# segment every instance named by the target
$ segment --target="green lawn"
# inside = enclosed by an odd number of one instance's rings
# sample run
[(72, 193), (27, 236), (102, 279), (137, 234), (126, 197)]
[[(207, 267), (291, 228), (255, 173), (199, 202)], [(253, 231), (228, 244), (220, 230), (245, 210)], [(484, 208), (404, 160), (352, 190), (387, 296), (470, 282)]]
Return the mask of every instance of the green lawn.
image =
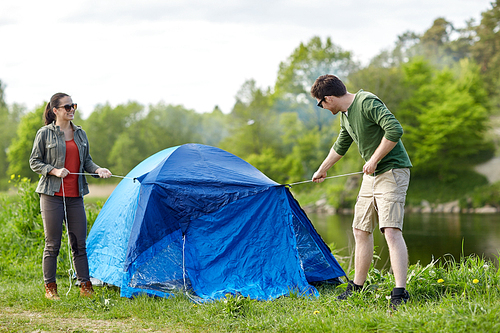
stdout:
[[(319, 286), (320, 297), (315, 298), (305, 297), (296, 294), (271, 301), (256, 301), (241, 297), (229, 296), (223, 300), (202, 304), (195, 303), (182, 293), (168, 299), (143, 296), (132, 299), (120, 298), (117, 287), (95, 287), (96, 295), (92, 299), (79, 297), (79, 291), (69, 279), (68, 270), (70, 266), (67, 245), (61, 248), (58, 266), (58, 284), (61, 301), (45, 300), (40, 256), (43, 248), (43, 231), (39, 214), (38, 199), (33, 190), (33, 185), (20, 180), (17, 195), (0, 195), (0, 332), (248, 332), (492, 332), (500, 332), (500, 285), (500, 271), (494, 264), (475, 256), (454, 259), (450, 257), (442, 258), (433, 262), (413, 265), (408, 269), (408, 289), (411, 295), (410, 301), (396, 312), (389, 311), (389, 302), (387, 298), (394, 284), (393, 274), (370, 269), (366, 290), (341, 303), (336, 298), (346, 286)], [(102, 202), (86, 202), (89, 224), (92, 224), (102, 206)], [(340, 264), (347, 268), (349, 258)]]
[(0, 332), (136, 332), (140, 331), (187, 332), (352, 332), (500, 332), (500, 306), (499, 271), (492, 264), (475, 257), (468, 257), (456, 262), (438, 262), (426, 266), (416, 265), (410, 267), (408, 288), (413, 298), (396, 312), (389, 311), (387, 296), (393, 284), (392, 275), (371, 270), (367, 289), (346, 301), (339, 302), (335, 299), (345, 286), (319, 286), (320, 298), (303, 297), (295, 294), (272, 301), (256, 301), (241, 297), (230, 296), (224, 300), (198, 305), (181, 293), (169, 299), (142, 297), (132, 299), (120, 298), (118, 289), (114, 287), (96, 287), (96, 296), (91, 299), (79, 297), (78, 288), (70, 285), (67, 275), (61, 268), (58, 283), (62, 301), (48, 301), (44, 296), (40, 264), (33, 264), (34, 258), (16, 259), (2, 263), (0, 279)]

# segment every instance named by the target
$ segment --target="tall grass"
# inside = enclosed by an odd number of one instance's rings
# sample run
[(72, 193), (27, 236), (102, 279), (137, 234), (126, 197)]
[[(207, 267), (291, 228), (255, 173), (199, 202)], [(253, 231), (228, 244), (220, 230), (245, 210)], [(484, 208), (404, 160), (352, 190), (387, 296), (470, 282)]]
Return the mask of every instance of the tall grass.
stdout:
[[(335, 297), (344, 290), (345, 286), (322, 285), (318, 287), (320, 294), (316, 299), (295, 294), (270, 301), (257, 301), (241, 296), (227, 295), (226, 299), (199, 305), (181, 293), (174, 297), (167, 299), (142, 296), (132, 299), (120, 298), (118, 287), (95, 287), (96, 295), (91, 299), (79, 297), (78, 290), (68, 278), (68, 259), (61, 254), (61, 262), (58, 269), (58, 284), (62, 301), (54, 302), (44, 298), (41, 264), (41, 252), (43, 248), (43, 234), (37, 210), (38, 197), (33, 195), (34, 185), (19, 179), (17, 196), (0, 196), (0, 242), (1, 246), (0, 277), (0, 332), (64, 331), (79, 332), (126, 332), (149, 331), (178, 332), (341, 332), (496, 332), (500, 331), (498, 316), (500, 312), (500, 271), (493, 263), (478, 256), (454, 258), (449, 256), (410, 266), (408, 272), (408, 289), (411, 295), (410, 301), (395, 312), (389, 311), (389, 295), (394, 285), (394, 276), (386, 270), (370, 269), (368, 283), (364, 290), (346, 301), (338, 302)], [(100, 209), (100, 205), (94, 203), (88, 207), (88, 214), (94, 219)]]

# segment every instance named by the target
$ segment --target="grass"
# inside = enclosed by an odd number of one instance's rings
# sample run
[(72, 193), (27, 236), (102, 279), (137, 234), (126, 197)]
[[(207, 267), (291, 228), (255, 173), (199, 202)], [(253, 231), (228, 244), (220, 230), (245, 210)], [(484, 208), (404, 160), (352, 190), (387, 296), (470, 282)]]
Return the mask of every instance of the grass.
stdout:
[[(225, 299), (200, 305), (193, 302), (181, 293), (169, 299), (142, 296), (132, 299), (120, 298), (118, 287), (95, 287), (96, 295), (92, 298), (80, 298), (78, 290), (68, 278), (69, 261), (66, 247), (62, 247), (58, 269), (58, 284), (61, 301), (50, 301), (44, 298), (41, 264), (42, 239), (40, 241), (40, 221), (36, 212), (37, 197), (32, 195), (32, 184), (18, 180), (19, 195), (0, 197), (1, 210), (0, 217), (0, 332), (233, 332), (459, 332), (500, 332), (500, 322), (497, 317), (500, 312), (500, 271), (493, 263), (476, 256), (462, 257), (456, 260), (452, 257), (446, 257), (424, 264), (417, 263), (408, 268), (408, 289), (411, 295), (410, 301), (396, 312), (390, 312), (387, 297), (395, 283), (391, 272), (370, 269), (366, 289), (344, 302), (336, 301), (336, 296), (344, 290), (345, 285), (336, 286), (328, 285), (319, 286), (320, 297), (310, 298), (295, 294), (272, 301), (256, 301), (240, 296), (229, 296)], [(87, 212), (91, 212), (90, 223), (99, 210), (101, 203), (88, 203)]]
[(201, 305), (192, 302), (182, 294), (169, 299), (144, 297), (130, 299), (120, 298), (116, 287), (96, 287), (96, 295), (93, 299), (80, 298), (76, 286), (69, 290), (70, 282), (62, 273), (58, 281), (62, 300), (57, 302), (44, 299), (40, 267), (19, 270), (22, 274), (3, 274), (0, 278), (0, 332), (36, 331), (109, 332), (161, 331), (168, 332), (241, 332), (245, 331), (268, 332), (363, 332), (367, 331), (434, 332), (500, 331), (500, 323), (497, 318), (500, 308), (499, 272), (497, 268), (477, 257), (466, 257), (459, 261), (435, 262), (425, 266), (418, 264), (410, 267), (408, 288), (412, 297), (409, 303), (403, 306), (396, 312), (389, 312), (387, 296), (393, 284), (393, 275), (370, 270), (370, 283), (366, 289), (344, 302), (339, 302), (334, 299), (345, 287), (319, 286), (321, 296), (317, 298), (308, 298), (295, 295), (265, 302), (230, 296), (224, 300)]

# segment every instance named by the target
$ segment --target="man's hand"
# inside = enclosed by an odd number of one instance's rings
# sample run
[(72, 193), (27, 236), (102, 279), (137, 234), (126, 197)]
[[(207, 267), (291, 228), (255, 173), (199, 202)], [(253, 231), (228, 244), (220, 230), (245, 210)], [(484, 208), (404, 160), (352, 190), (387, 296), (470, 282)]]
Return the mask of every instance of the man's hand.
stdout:
[(368, 175), (374, 173), (377, 167), (378, 162), (382, 160), (396, 145), (398, 143), (389, 140), (383, 137), (379, 145), (369, 160), (363, 167), (363, 172)]
[(316, 183), (320, 183), (324, 181), (327, 175), (327, 172), (317, 170), (319, 171), (315, 172), (312, 178), (312, 181)]
[(372, 162), (371, 158), (363, 167), (363, 172), (368, 175), (373, 174), (375, 171), (377, 167), (377, 162)]

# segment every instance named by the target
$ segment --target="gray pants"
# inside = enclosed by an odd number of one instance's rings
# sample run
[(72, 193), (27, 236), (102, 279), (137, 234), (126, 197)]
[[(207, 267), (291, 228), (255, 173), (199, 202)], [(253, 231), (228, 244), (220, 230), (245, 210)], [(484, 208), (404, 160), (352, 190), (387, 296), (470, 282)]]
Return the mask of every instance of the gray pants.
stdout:
[(43, 253), (42, 270), (43, 268), (44, 282), (47, 283), (56, 282), (57, 258), (61, 245), (63, 222), (65, 218), (64, 207), (64, 199), (66, 202), (66, 208), (68, 224), (68, 231), (74, 265), (78, 281), (83, 282), (90, 281), (86, 247), (87, 223), (83, 200), (83, 197), (68, 197), (64, 198), (57, 196), (51, 196), (40, 193), (40, 204), (45, 236), (45, 245)]

